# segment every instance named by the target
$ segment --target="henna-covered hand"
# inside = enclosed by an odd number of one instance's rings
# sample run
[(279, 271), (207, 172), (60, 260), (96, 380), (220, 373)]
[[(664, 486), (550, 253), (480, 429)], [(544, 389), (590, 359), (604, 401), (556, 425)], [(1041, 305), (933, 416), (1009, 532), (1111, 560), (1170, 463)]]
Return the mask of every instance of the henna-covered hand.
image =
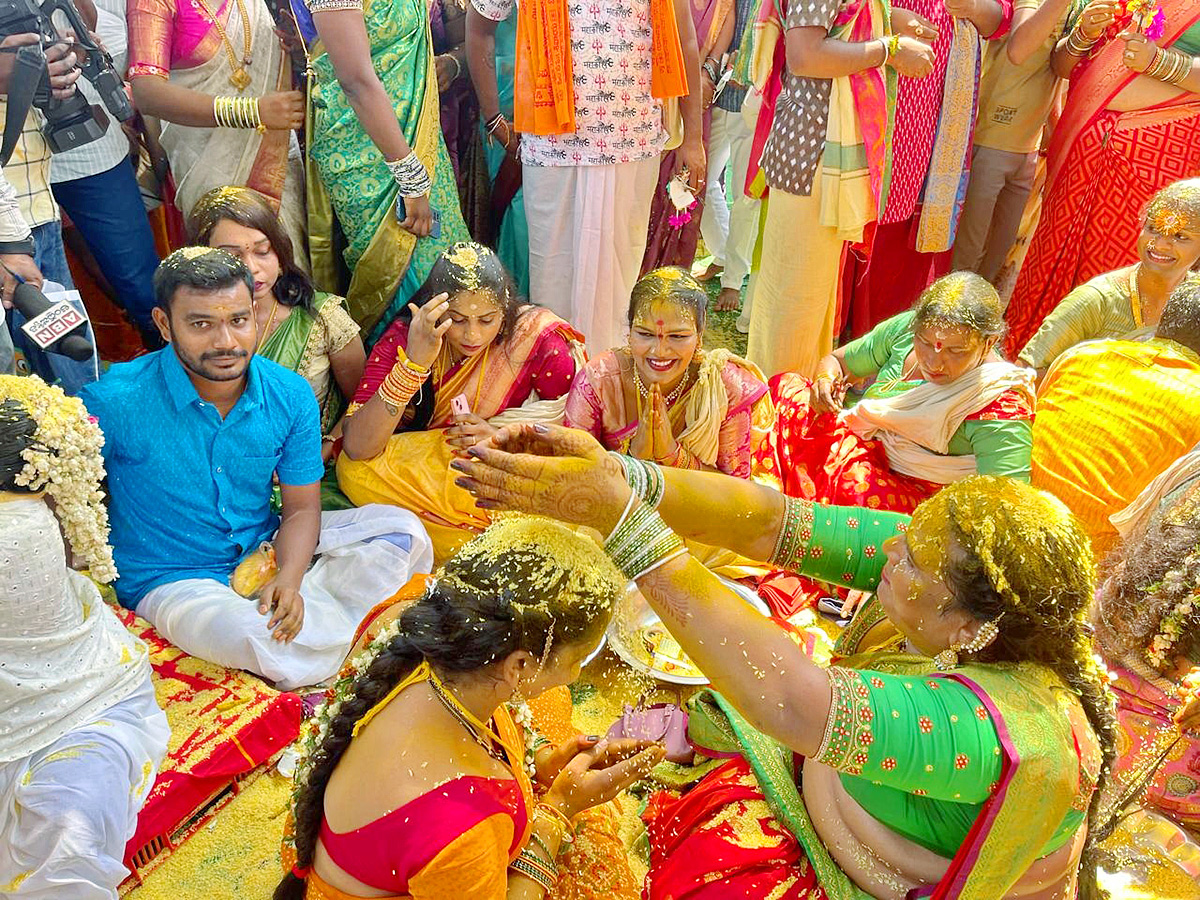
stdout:
[(469, 458), (453, 460), (450, 467), (464, 474), (455, 483), (474, 494), (478, 506), (485, 509), (506, 509), (547, 516), (569, 523), (588, 525), (607, 535), (615, 526), (631, 494), (621, 467), (589, 433), (559, 426), (516, 425), (505, 427), (493, 438), (467, 451)]

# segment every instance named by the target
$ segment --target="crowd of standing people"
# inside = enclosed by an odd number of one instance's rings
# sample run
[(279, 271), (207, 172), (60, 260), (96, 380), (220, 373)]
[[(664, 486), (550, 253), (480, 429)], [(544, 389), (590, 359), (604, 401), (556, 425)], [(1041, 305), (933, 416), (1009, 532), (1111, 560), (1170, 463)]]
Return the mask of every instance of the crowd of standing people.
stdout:
[[(170, 740), (147, 650), (106, 598), (184, 653), (307, 697), (277, 900), (627, 898), (1102, 897), (1102, 848), (1135, 797), (1188, 843), (1200, 835), (1200, 0), (610, 0), (73, 0), (127, 88), (137, 113), (125, 123), (95, 105), (99, 139), (53, 153), (41, 110), (28, 108), (0, 180), (0, 897), (114, 897), (127, 872), (127, 844)], [(617, 828), (620, 795), (664, 760), (661, 742), (576, 733), (567, 690), (634, 588), (712, 686), (688, 703), (691, 781), (650, 794), (643, 813), (650, 873), (635, 879)], [(42, 52), (52, 96), (98, 98), (79, 45), (56, 42)], [(91, 352), (38, 337), (25, 286), (38, 287)], [(802, 611), (844, 615), (831, 666), (800, 633)], [(22, 103), (16, 52), (39, 38), (9, 34), (0, 45), (0, 94)], [(745, 353), (712, 334), (722, 315), (745, 337)], [(771, 616), (750, 611), (734, 588), (761, 595)]]

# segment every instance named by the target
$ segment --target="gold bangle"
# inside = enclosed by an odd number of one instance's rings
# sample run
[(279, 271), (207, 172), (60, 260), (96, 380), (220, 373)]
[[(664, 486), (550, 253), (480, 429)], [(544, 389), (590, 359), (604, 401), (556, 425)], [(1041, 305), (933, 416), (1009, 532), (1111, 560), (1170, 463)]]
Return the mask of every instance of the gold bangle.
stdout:
[(1080, 58), (1086, 57), (1098, 42), (1099, 38), (1094, 39), (1088, 38), (1084, 35), (1080, 27), (1076, 26), (1067, 38), (1066, 51), (1071, 55)]
[(534, 814), (543, 813), (560, 826), (562, 833), (561, 842), (566, 843), (574, 843), (574, 827), (570, 819), (560, 810), (543, 801), (538, 803), (535, 807)]
[(1190, 76), (1194, 63), (1193, 57), (1175, 48), (1171, 48), (1167, 52), (1173, 56), (1174, 68), (1165, 80), (1169, 83), (1178, 86)]
[(427, 376), (430, 371), (430, 367), (422, 365), (412, 360), (407, 355), (406, 350), (402, 347), (397, 347), (396, 352), (397, 362), (401, 364), (406, 368), (422, 377)]

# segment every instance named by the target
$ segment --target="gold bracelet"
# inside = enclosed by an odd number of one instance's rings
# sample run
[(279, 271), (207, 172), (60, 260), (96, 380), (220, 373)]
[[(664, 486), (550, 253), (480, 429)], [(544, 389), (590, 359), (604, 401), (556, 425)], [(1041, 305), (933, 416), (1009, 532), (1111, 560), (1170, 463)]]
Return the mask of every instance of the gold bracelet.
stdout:
[(261, 119), (260, 102), (258, 97), (237, 97), (215, 96), (213, 100), (213, 116), (218, 127), (245, 129), (255, 129), (261, 134), (267, 130)]
[(561, 832), (561, 843), (574, 843), (574, 827), (570, 819), (560, 810), (543, 801), (536, 804), (534, 812), (535, 818), (540, 813), (547, 815), (551, 820), (560, 826)]
[(1165, 51), (1171, 58), (1173, 65), (1169, 73), (1163, 80), (1170, 84), (1178, 86), (1190, 76), (1194, 62), (1194, 58), (1180, 50), (1171, 48)]
[(1085, 36), (1079, 26), (1076, 26), (1069, 35), (1065, 47), (1067, 52), (1071, 55), (1080, 58), (1088, 56), (1095, 45), (1099, 42), (1099, 38), (1092, 39)]

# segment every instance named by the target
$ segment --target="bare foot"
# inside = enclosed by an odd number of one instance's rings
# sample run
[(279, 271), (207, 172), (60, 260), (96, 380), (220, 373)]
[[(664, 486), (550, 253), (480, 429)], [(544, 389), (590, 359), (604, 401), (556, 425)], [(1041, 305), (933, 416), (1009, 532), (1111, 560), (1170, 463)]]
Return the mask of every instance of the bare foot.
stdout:
[(714, 309), (718, 312), (728, 312), (738, 310), (740, 306), (740, 291), (733, 288), (723, 288), (720, 292), (716, 300)]
[(723, 266), (714, 262), (711, 262), (702, 272), (695, 276), (698, 282), (705, 283), (710, 281), (720, 276), (723, 272)]

